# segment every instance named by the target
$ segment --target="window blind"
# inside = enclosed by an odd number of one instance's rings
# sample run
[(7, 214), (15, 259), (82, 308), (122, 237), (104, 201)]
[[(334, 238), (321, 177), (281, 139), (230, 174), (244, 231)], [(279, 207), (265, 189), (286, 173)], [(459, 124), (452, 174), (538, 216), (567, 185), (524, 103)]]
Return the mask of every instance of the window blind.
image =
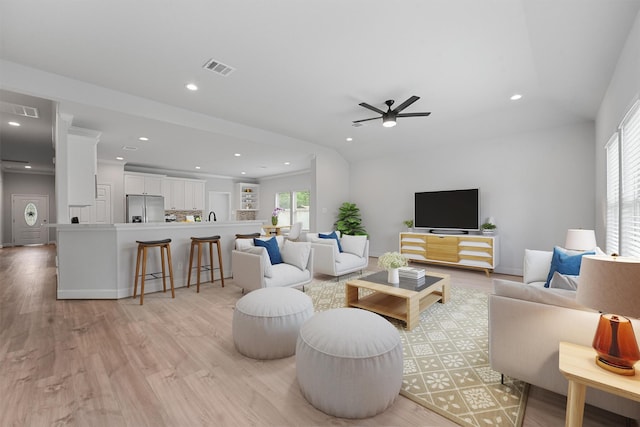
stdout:
[(620, 129), (620, 148), (621, 168), (620, 197), (621, 201), (619, 243), (621, 256), (640, 256), (640, 101), (637, 101), (622, 122)]
[(620, 181), (619, 154), (619, 134), (617, 131), (610, 139), (605, 147), (606, 151), (606, 243), (605, 252), (608, 254), (620, 252), (619, 243), (619, 230), (620, 198), (619, 185)]

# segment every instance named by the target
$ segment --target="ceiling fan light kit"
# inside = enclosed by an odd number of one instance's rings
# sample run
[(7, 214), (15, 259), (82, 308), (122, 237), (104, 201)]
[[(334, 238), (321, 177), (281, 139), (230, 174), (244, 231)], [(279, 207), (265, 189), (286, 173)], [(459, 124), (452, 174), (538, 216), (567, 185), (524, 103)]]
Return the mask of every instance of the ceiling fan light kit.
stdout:
[(353, 124), (356, 125), (366, 121), (375, 120), (382, 118), (383, 126), (386, 127), (394, 127), (396, 124), (396, 118), (403, 117), (422, 117), (429, 116), (431, 112), (411, 113), (400, 113), (406, 108), (421, 98), (414, 95), (409, 98), (393, 110), (390, 108), (394, 104), (394, 100), (389, 100), (385, 101), (387, 108), (386, 112), (364, 102), (359, 104), (361, 106), (377, 113), (382, 116), (371, 118), (353, 121)]

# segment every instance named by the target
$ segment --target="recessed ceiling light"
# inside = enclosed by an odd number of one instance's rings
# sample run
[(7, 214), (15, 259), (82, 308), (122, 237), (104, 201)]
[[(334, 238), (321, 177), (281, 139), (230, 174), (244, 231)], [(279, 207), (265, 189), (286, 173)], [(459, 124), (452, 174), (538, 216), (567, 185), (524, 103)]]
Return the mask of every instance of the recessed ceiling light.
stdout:
[(349, 142), (353, 141), (353, 138), (352, 137), (348, 137), (347, 136), (346, 141)]
[(290, 165), (290, 162), (286, 161), (288, 162), (284, 162), (284, 165)]
[(124, 158), (120, 156), (116, 157), (116, 160), (120, 160), (120, 161), (124, 160)]
[(17, 127), (21, 126), (20, 123), (12, 121), (11, 121), (7, 123), (9, 124), (9, 125)]
[(235, 157), (239, 157), (242, 155), (239, 153), (235, 153), (234, 155)]
[(25, 167), (24, 165), (25, 169), (30, 169), (33, 167), (29, 165), (25, 165)]
[(199, 166), (195, 166), (195, 170), (196, 169), (198, 170), (202, 168)]
[(193, 83), (190, 83), (185, 86), (188, 90), (192, 91), (196, 91), (198, 90), (198, 86), (197, 85)]
[(516, 100), (520, 100), (522, 97), (522, 95), (517, 93), (515, 94), (513, 94), (510, 98), (510, 100), (514, 101)]
[(147, 137), (143, 137), (144, 136), (137, 138), (141, 141), (147, 141), (150, 139)]
[(244, 175), (247, 173), (244, 171), (242, 171), (241, 174)]

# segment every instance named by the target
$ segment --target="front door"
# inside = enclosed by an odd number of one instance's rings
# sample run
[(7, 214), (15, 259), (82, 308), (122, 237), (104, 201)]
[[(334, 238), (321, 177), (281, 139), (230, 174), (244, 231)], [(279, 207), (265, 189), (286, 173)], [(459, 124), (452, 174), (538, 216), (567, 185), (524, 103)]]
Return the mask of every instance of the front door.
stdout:
[(12, 197), (12, 236), (13, 244), (17, 246), (36, 244), (47, 244), (49, 240), (49, 229), (47, 226), (49, 222), (49, 200), (48, 195), (14, 195)]

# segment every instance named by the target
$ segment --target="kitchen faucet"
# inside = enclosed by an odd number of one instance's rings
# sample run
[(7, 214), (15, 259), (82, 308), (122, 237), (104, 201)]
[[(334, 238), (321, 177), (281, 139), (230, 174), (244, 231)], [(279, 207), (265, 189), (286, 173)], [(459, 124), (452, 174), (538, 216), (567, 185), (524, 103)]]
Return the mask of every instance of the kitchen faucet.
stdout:
[(211, 222), (211, 216), (213, 213), (213, 220), (214, 222), (217, 221), (216, 215), (214, 211), (210, 211), (208, 219), (209, 222)]

